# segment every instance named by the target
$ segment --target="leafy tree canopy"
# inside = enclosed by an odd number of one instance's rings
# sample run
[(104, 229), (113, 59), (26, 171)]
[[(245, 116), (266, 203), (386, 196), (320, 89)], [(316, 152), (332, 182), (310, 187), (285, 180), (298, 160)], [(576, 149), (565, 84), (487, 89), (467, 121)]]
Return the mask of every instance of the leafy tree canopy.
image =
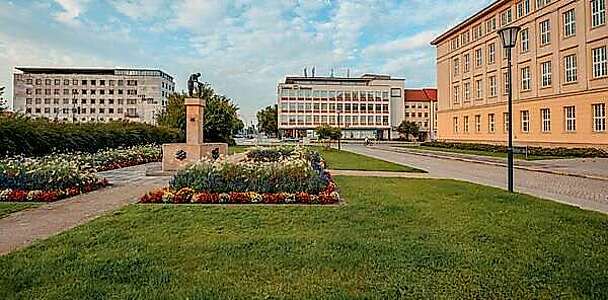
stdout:
[(400, 125), (398, 126), (396, 130), (401, 134), (405, 136), (408, 141), (410, 140), (410, 136), (418, 136), (420, 129), (420, 128), (417, 123), (410, 121), (402, 121)]
[(278, 136), (278, 118), (277, 105), (272, 105), (274, 106), (269, 106), (257, 112), (256, 114), (258, 122), (258, 127), (260, 131), (265, 133), (270, 136)]
[[(205, 142), (224, 142), (233, 145), (235, 144), (233, 137), (235, 133), (243, 129), (244, 125), (238, 116), (238, 107), (234, 104), (230, 98), (216, 94), (209, 84), (202, 86), (202, 99), (206, 100), (206, 105), (204, 111), (204, 138)], [(187, 96), (185, 93), (175, 93), (169, 96), (166, 110), (159, 114), (157, 118), (159, 125), (179, 129), (183, 137), (185, 137), (186, 123), (185, 108), (184, 103)]]

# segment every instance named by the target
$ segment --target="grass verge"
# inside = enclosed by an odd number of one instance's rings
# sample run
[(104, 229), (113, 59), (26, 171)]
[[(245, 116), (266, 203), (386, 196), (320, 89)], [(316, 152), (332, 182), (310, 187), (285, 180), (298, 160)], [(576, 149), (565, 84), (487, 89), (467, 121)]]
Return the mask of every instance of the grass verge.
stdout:
[[(403, 146), (401, 147), (413, 150), (424, 150), (438, 152), (443, 152), (463, 154), (492, 157), (503, 158), (507, 158), (507, 153), (503, 152), (498, 152), (475, 150), (451, 149), (445, 148), (425, 146)], [(537, 160), (562, 159), (572, 158), (570, 157), (546, 156), (528, 155), (527, 158), (524, 154), (514, 154), (515, 159), (532, 161)]]
[(0, 299), (169, 298), (393, 298), (560, 298), (608, 298), (608, 229), (608, 216), (522, 195), (513, 195), (497, 189), (462, 182), (443, 180), (358, 177), (336, 177), (337, 182), (349, 204), (340, 207), (166, 206), (134, 205), (23, 250), (0, 258)]
[(0, 202), (0, 218), (6, 217), (8, 215), (14, 212), (15, 212), (29, 208), (35, 207), (39, 206), (39, 204), (33, 203), (4, 203)]
[(407, 172), (425, 173), (425, 171), (411, 167), (398, 164), (350, 152), (346, 151), (341, 151), (333, 148), (315, 147), (320, 153), (328, 165), (329, 169), (340, 170), (380, 171)]

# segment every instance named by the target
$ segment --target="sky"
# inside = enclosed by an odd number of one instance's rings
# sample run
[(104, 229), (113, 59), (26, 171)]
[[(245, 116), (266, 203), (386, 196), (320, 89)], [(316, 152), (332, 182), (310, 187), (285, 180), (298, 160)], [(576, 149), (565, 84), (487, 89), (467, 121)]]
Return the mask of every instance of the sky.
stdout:
[(490, 0), (199, 0), (13, 0), (0, 0), (0, 86), (7, 86), (6, 98), (11, 99), (14, 66), (158, 68), (175, 77), (178, 90), (183, 90), (189, 74), (197, 72), (220, 93), (233, 99), (240, 108), (240, 115), (248, 123), (255, 120), (255, 111), (276, 102), (277, 84), (287, 76), (304, 74), (302, 69), (315, 67), (317, 76), (328, 75), (333, 68), (335, 76), (358, 76), (365, 73), (385, 74), (406, 79), (406, 88), (435, 87), (435, 49), (429, 43), (437, 36), (490, 3)]

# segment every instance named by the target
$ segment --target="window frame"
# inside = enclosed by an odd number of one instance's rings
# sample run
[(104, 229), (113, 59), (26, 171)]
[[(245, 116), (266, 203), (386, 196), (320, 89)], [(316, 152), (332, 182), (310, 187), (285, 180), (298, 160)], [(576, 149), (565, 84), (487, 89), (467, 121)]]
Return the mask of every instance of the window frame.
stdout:
[(576, 83), (578, 80), (577, 58), (576, 54), (571, 54), (564, 56), (564, 79), (565, 83)]
[[(592, 104), (592, 109), (593, 117), (592, 115), (593, 125), (593, 132), (599, 133), (600, 132), (606, 132), (606, 104), (604, 103), (596, 103)], [(598, 115), (599, 112), (601, 112), (601, 115)]]
[(550, 108), (542, 108), (540, 109), (541, 115), (541, 132), (546, 133), (552, 132), (551, 131), (551, 115)]
[(530, 115), (529, 110), (524, 110), (520, 111), (521, 132), (524, 133), (529, 133), (530, 131)]
[(571, 105), (573, 106), (565, 106), (564, 109), (564, 122), (565, 122), (564, 126), (565, 132), (572, 133), (572, 132), (576, 132), (576, 106)]
[[(567, 38), (572, 37), (576, 35), (576, 13), (575, 8), (572, 8), (562, 14), (563, 30), (564, 34), (564, 38)], [(570, 19), (568, 18), (570, 13), (571, 14)]]

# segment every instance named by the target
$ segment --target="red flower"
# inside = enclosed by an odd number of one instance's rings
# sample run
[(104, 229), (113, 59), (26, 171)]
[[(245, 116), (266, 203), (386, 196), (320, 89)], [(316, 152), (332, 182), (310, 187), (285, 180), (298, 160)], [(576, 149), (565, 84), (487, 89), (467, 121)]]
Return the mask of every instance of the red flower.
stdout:
[(22, 202), (26, 201), (27, 199), (27, 192), (22, 190), (12, 190), (9, 194), (8, 199), (9, 197), (9, 201)]

